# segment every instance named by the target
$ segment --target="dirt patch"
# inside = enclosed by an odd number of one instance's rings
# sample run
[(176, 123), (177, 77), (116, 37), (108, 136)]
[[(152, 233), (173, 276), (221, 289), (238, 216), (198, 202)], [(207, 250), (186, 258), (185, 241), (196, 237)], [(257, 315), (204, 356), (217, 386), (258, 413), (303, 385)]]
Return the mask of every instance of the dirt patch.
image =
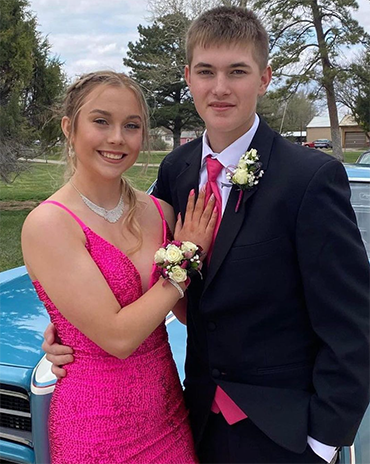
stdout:
[(31, 210), (36, 207), (39, 203), (38, 201), (0, 201), (0, 211), (3, 210), (14, 210), (12, 211), (19, 210)]

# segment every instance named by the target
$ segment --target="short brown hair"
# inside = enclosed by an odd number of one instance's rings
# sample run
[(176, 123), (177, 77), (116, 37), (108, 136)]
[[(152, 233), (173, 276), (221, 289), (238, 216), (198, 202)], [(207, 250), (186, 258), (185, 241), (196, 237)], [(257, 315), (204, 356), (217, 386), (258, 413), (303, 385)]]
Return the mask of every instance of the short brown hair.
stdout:
[(204, 12), (192, 22), (186, 36), (186, 53), (188, 65), (190, 66), (193, 58), (193, 53), (196, 46), (207, 48), (211, 46), (220, 46), (226, 44), (253, 44), (253, 55), (261, 70), (266, 68), (268, 63), (269, 49), (269, 40), (268, 35), (264, 27), (256, 15), (250, 10), (239, 7), (225, 7), (223, 6), (214, 8)]

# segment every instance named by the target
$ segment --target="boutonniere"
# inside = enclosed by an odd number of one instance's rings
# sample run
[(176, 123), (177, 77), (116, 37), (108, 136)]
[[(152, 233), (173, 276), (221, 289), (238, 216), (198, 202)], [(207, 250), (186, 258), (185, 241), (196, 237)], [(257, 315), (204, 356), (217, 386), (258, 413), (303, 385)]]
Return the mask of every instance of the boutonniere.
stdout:
[(233, 184), (237, 186), (240, 191), (238, 201), (235, 210), (237, 213), (244, 191), (248, 191), (254, 188), (259, 183), (259, 179), (263, 176), (264, 172), (262, 169), (262, 164), (259, 160), (259, 156), (256, 149), (252, 148), (244, 153), (241, 157), (237, 165), (238, 166), (228, 166), (226, 169), (226, 177), (231, 182), (230, 187)]

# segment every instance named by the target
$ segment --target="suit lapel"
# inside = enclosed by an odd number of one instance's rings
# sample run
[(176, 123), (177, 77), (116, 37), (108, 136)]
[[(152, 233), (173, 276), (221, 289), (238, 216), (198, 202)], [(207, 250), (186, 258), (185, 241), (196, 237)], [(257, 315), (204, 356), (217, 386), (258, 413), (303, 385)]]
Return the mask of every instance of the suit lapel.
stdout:
[[(235, 212), (240, 192), (236, 186), (233, 186), (231, 191), (214, 245), (211, 260), (209, 264), (205, 286), (205, 291), (221, 266), (235, 239), (243, 224), (249, 201), (253, 195), (257, 193), (258, 189), (263, 182), (263, 176), (260, 183), (251, 190), (243, 193), (242, 201), (239, 206), (238, 212)], [(265, 122), (261, 119), (258, 129), (248, 149), (255, 148), (259, 155), (263, 170), (267, 171), (274, 137), (274, 133)]]
[(172, 186), (177, 192), (177, 197), (179, 206), (179, 210), (183, 215), (185, 212), (188, 198), (190, 190), (194, 188), (196, 192), (198, 192), (199, 186), (199, 173), (201, 161), (202, 146), (201, 141), (203, 139), (199, 138), (199, 143), (192, 151), (186, 154), (185, 167), (181, 172), (176, 179), (176, 186)]

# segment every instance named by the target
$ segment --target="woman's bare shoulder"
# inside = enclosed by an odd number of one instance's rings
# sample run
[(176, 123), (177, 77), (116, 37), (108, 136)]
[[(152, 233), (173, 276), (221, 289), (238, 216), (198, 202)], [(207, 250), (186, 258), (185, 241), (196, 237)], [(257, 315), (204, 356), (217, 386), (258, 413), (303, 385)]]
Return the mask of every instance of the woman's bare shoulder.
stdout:
[[(53, 195), (40, 204), (29, 213), (24, 222), (22, 229), (22, 240), (26, 237), (35, 238), (40, 244), (44, 240), (48, 241), (52, 238), (55, 239), (80, 227), (68, 212), (62, 207), (59, 205), (66, 206), (69, 210), (63, 195)], [(48, 202), (51, 201), (58, 203), (58, 204)]]

